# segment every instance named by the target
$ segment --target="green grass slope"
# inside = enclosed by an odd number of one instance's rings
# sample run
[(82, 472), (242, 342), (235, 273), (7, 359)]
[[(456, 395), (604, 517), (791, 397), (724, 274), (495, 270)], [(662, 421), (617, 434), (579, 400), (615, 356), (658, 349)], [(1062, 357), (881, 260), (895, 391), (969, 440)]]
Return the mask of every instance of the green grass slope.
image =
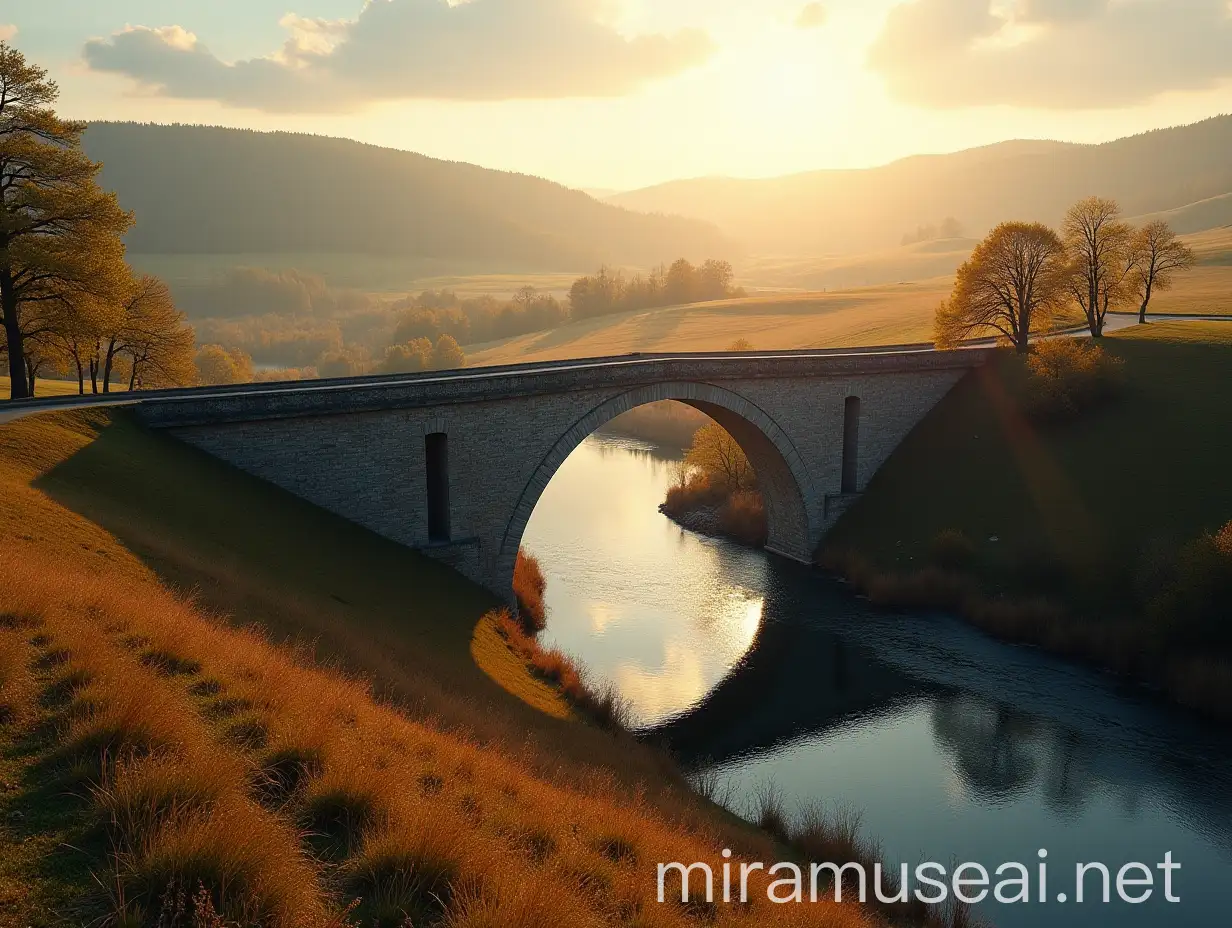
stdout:
[[(961, 531), (976, 549), (962, 572), (972, 574), (983, 594), (1021, 599), (1047, 596), (1065, 605), (1066, 617), (1008, 621), (1009, 634), (1125, 668), (1134, 661), (1116, 651), (1119, 622), (1136, 622), (1140, 584), (1155, 564), (1152, 552), (1173, 551), (1232, 520), (1232, 429), (1227, 428), (1232, 393), (1232, 323), (1167, 322), (1130, 329), (1104, 340), (1105, 350), (1124, 360), (1125, 389), (1119, 398), (1068, 423), (1036, 426), (1022, 413), (1025, 382), (1021, 361), (1011, 355), (966, 377), (910, 435), (870, 483), (866, 493), (827, 537), (824, 560), (853, 574), (852, 555), (871, 573), (902, 581), (897, 590), (885, 579), (881, 599), (962, 606), (965, 593), (952, 590), (952, 578), (924, 577), (937, 561), (936, 538), (947, 531)], [(1079, 642), (1067, 637), (1085, 625), (1111, 633)], [(1134, 648), (1154, 648), (1149, 637), (1135, 640)]]
[(1015, 361), (968, 376), (912, 434), (872, 480), (865, 496), (834, 529), (832, 543), (855, 546), (886, 567), (924, 563), (930, 541), (942, 530), (959, 527), (977, 541), (992, 564), (1011, 565), (1044, 552), (1063, 554), (1080, 546), (1113, 562), (1134, 559), (1135, 549), (1152, 537), (1187, 539), (1232, 520), (1232, 430), (1224, 427), (1232, 401), (1232, 323), (1168, 322), (1133, 328), (1105, 339), (1105, 348), (1126, 361), (1127, 389), (1123, 399), (1074, 423), (1042, 429), (1025, 422), (1016, 403)]

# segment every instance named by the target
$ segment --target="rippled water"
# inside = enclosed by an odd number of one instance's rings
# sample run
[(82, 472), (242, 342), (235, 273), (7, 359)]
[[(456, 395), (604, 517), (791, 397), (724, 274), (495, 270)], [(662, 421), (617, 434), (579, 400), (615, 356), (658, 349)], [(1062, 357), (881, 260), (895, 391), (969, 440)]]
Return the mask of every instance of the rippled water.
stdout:
[[(741, 811), (769, 786), (793, 809), (815, 801), (857, 810), (889, 862), (979, 862), (991, 870), (1009, 860), (1036, 866), (1040, 848), (1049, 850), (1049, 898), (1067, 892), (1068, 903), (979, 906), (980, 917), (999, 926), (1205, 926), (1227, 924), (1226, 887), (1232, 868), (1232, 739), (1180, 713), (1167, 710), (1103, 677), (1027, 649), (1004, 646), (944, 616), (888, 616), (805, 568), (683, 531), (656, 511), (674, 468), (669, 458), (638, 442), (594, 436), (579, 448), (551, 482), (524, 537), (548, 574), (548, 641), (581, 659), (595, 677), (613, 682), (634, 708), (639, 723), (669, 738), (680, 755), (716, 771)], [(1155, 897), (1145, 905), (1073, 903), (1074, 863), (1100, 861), (1115, 871), (1132, 860), (1155, 866), (1169, 850), (1182, 867), (1172, 879), (1181, 904), (1165, 904), (1158, 869)], [(1087, 898), (1100, 894), (1092, 874)]]

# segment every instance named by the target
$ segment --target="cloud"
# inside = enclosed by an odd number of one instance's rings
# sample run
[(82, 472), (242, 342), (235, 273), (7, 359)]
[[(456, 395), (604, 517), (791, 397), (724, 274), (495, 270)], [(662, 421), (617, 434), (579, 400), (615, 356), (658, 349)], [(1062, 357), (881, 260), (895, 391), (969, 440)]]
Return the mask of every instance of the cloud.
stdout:
[(11, 24), (0, 24), (0, 41), (9, 41), (16, 37), (18, 33), (18, 26)]
[(796, 20), (796, 26), (801, 29), (814, 29), (823, 26), (827, 19), (827, 11), (824, 5), (818, 2), (808, 4), (802, 8)]
[(107, 38), (89, 41), (83, 55), (94, 70), (123, 74), (169, 97), (217, 100), (230, 105), (277, 111), (350, 111), (374, 100), (423, 98), (482, 100), (620, 96), (650, 81), (675, 74), (706, 60), (714, 49), (706, 33), (690, 29), (671, 35), (625, 36), (600, 21), (605, 0), (470, 0), (452, 5), (444, 0), (369, 0), (355, 20), (310, 19), (290, 14), (281, 21), (290, 35), (281, 49), (270, 56), (230, 63), (217, 58), (199, 38), (176, 25), (164, 28), (130, 27)]
[(936, 108), (999, 104), (1051, 108), (1100, 108), (1133, 105), (1165, 92), (1206, 89), (1232, 76), (1232, 7), (1227, 0), (1020, 0), (1015, 4), (985, 0), (910, 0), (893, 8), (869, 53), (869, 65), (883, 76), (891, 93), (903, 101)]

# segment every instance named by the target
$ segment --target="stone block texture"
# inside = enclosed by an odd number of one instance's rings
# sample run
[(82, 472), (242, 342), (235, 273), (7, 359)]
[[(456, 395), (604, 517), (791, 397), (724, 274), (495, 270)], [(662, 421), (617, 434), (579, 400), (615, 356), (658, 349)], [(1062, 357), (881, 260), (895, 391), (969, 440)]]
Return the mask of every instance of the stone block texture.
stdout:
[[(503, 598), (509, 598), (514, 559), (535, 505), (558, 467), (587, 436), (624, 411), (658, 400), (673, 399), (692, 404), (720, 422), (746, 449), (761, 481), (770, 520), (770, 550), (806, 562), (840, 511), (845, 403), (849, 396), (860, 397), (858, 487), (860, 491), (907, 434), (983, 355), (933, 352), (912, 363), (776, 364), (770, 358), (731, 364), (662, 361), (608, 369), (597, 363), (578, 371), (559, 365), (519, 372), (466, 372), (456, 375), (357, 384), (334, 389), (263, 391), (229, 397), (147, 404), (138, 411), (148, 422), (213, 455), (388, 538), (442, 560)], [(448, 434), (451, 541), (429, 543), (425, 443), (428, 433)]]

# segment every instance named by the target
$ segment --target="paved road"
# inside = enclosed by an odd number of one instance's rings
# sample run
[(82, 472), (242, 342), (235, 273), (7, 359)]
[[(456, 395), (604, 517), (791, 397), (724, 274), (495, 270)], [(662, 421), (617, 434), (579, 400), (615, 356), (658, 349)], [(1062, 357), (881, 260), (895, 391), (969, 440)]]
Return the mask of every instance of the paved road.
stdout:
[[(254, 386), (250, 384), (215, 388), (197, 388), (133, 396), (126, 393), (45, 398), (13, 403), (0, 402), (0, 424), (40, 412), (101, 406), (114, 407), (138, 404), (149, 399), (171, 399), (179, 397), (203, 399), (284, 393), (315, 393), (345, 390), (358, 386), (371, 387), (391, 386), (413, 382), (420, 383), (474, 381), (508, 376), (632, 366), (673, 360), (782, 359), (853, 357), (922, 353), (934, 350), (927, 342), (862, 348), (811, 349), (773, 352), (716, 353), (638, 354), (607, 358), (581, 359), (479, 368), (433, 375), (405, 375), (385, 380), (369, 377)], [(1104, 331), (1115, 332), (1138, 325), (1138, 314), (1109, 314)], [(1232, 321), (1232, 316), (1166, 316), (1148, 316), (1148, 321)], [(995, 345), (996, 339), (982, 339), (970, 342), (966, 347), (979, 348)], [(1080, 337), (1087, 329), (1078, 327), (1063, 334)]]

